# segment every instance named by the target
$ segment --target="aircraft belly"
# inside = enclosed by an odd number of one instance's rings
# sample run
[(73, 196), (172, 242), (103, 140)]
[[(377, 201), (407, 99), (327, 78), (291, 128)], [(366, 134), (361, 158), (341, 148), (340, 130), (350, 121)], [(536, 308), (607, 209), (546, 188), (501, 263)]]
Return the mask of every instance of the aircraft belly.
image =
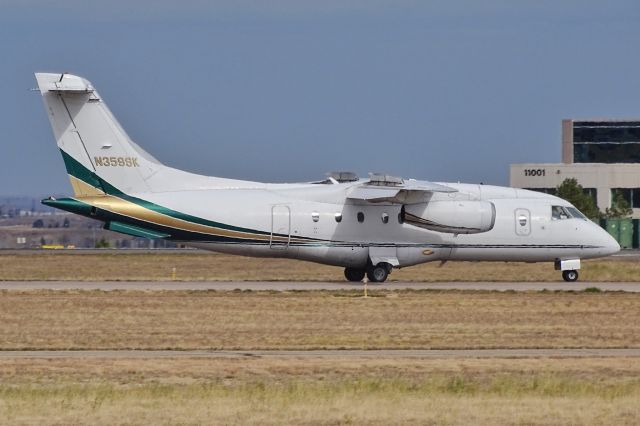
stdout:
[(403, 246), (397, 247), (397, 257), (401, 267), (410, 266), (433, 261), (441, 261), (448, 260), (452, 249), (449, 247)]
[(298, 258), (298, 253), (299, 249), (296, 247), (290, 247), (286, 249), (273, 250), (267, 245), (239, 244), (230, 244), (210, 242), (186, 242), (186, 244), (192, 247), (215, 252), (227, 254), (255, 257), (282, 258), (290, 258), (294, 259)]
[(336, 266), (351, 267), (364, 267), (367, 263), (369, 251), (368, 247), (351, 246), (343, 247), (317, 246), (303, 247), (299, 247), (298, 255), (298, 259)]
[(477, 247), (473, 248), (453, 248), (450, 260), (469, 261), (519, 261), (524, 262), (547, 261), (552, 261), (561, 256), (562, 251), (570, 255), (576, 250), (570, 249), (554, 249), (541, 247), (537, 248), (531, 247)]

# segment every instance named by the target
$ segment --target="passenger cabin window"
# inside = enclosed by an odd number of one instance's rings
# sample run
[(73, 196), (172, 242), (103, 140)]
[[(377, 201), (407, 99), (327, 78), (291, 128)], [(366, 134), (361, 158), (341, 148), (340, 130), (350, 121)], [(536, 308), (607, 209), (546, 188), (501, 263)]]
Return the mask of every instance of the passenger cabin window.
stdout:
[(364, 223), (364, 213), (362, 212), (358, 212), (357, 214), (357, 218), (358, 222), (362, 223), (363, 221)]
[(313, 212), (312, 215), (312, 219), (314, 222), (318, 222), (320, 217), (319, 213), (317, 212)]
[(340, 213), (335, 213), (335, 221), (339, 223), (342, 221), (342, 214)]
[(389, 220), (389, 216), (388, 213), (384, 212), (386, 213), (382, 213), (381, 219), (383, 223), (387, 224)]
[(525, 215), (521, 215), (518, 217), (518, 221), (520, 225), (521, 226), (526, 226), (527, 222), (527, 216)]

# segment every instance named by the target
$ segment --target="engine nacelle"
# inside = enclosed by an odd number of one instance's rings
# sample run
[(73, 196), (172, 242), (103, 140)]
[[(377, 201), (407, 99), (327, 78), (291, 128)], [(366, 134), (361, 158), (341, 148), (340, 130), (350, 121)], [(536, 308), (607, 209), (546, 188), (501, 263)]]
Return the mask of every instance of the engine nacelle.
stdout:
[(406, 223), (419, 227), (439, 232), (461, 234), (469, 234), (486, 232), (492, 229), (495, 223), (496, 213), (494, 204), (487, 201), (434, 201), (403, 206), (402, 217)]

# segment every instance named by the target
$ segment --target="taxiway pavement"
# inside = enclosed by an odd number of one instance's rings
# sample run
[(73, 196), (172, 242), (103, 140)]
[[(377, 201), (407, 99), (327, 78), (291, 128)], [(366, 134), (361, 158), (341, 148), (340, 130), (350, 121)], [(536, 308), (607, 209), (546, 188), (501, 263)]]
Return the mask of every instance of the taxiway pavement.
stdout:
[[(98, 281), (94, 282), (72, 281), (0, 281), (0, 290), (102, 290), (106, 291), (123, 290), (208, 290), (227, 291), (240, 290), (263, 291), (346, 290), (363, 290), (363, 283), (333, 282), (291, 282), (269, 281), (213, 281), (205, 282), (183, 281)], [(573, 283), (559, 282), (435, 282), (431, 283), (407, 282), (387, 282), (382, 284), (374, 283), (368, 283), (368, 290), (382, 289), (387, 290), (468, 290), (503, 291), (583, 291), (588, 288), (597, 288), (603, 291), (640, 292), (640, 282), (577, 282)]]

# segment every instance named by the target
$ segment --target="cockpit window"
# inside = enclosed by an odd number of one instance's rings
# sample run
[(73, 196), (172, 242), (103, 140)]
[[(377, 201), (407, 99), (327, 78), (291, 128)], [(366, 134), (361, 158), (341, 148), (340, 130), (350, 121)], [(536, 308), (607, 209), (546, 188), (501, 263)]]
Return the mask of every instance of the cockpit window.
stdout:
[(582, 219), (587, 220), (587, 217), (578, 210), (577, 208), (573, 207), (567, 207), (566, 209), (568, 210), (572, 217)]
[(570, 218), (571, 216), (570, 214), (565, 207), (561, 206), (552, 206), (552, 219), (555, 220), (561, 220)]
[(552, 220), (560, 220), (572, 218), (575, 218), (587, 220), (586, 216), (579, 211), (579, 210), (574, 207), (552, 206)]

